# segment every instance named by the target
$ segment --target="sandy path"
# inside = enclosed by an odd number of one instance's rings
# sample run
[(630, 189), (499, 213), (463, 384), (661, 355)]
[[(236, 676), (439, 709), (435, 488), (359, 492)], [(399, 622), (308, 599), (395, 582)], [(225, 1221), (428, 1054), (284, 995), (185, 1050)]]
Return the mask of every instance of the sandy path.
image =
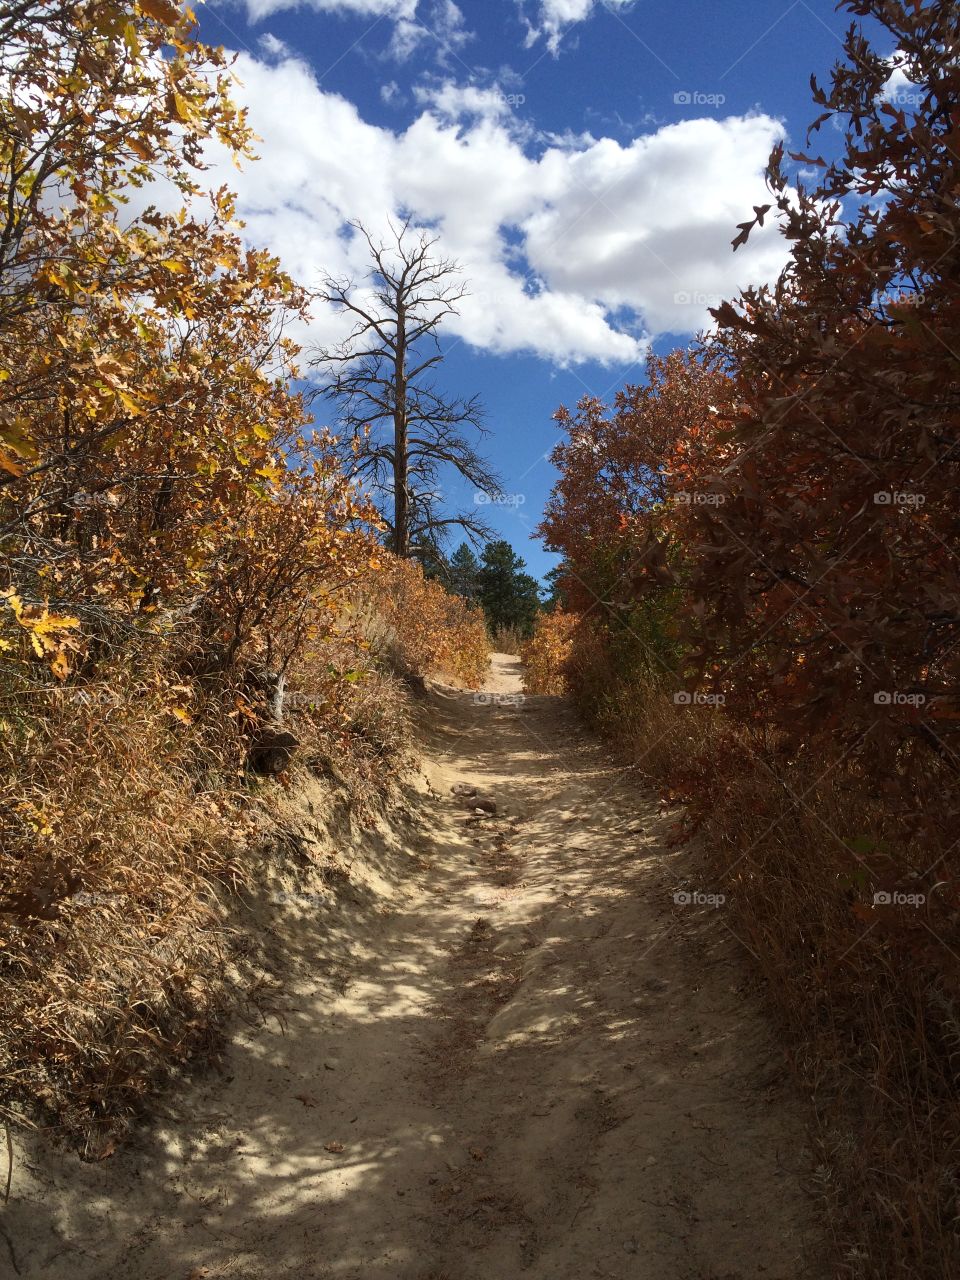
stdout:
[[(405, 882), (390, 893), (378, 876), (359, 877), (332, 908), (292, 912), (283, 924), (285, 1016), (236, 1034), (225, 1072), (176, 1095), (154, 1130), (101, 1164), (55, 1161), (38, 1149), (22, 1152), (0, 1242), (0, 1273), (48, 1280), (200, 1280), (204, 1277), (315, 1280), (571, 1280), (598, 1276), (650, 1280), (789, 1280), (825, 1277), (811, 1205), (801, 1190), (803, 1117), (784, 1079), (782, 1056), (756, 1009), (739, 949), (717, 910), (673, 903), (691, 856), (662, 842), (666, 821), (627, 771), (615, 769), (556, 698), (520, 700), (518, 662), (497, 654), (484, 696), (434, 688), (423, 708), (427, 779), (405, 830)], [(459, 784), (496, 801), (492, 817), (452, 791)]]

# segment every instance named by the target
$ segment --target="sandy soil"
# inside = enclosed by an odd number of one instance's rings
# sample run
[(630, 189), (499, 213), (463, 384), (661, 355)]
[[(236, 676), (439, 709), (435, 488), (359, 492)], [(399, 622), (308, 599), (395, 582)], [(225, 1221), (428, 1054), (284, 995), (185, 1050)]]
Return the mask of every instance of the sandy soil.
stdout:
[(673, 893), (692, 873), (692, 855), (664, 842), (668, 820), (630, 772), (615, 767), (557, 698), (521, 698), (518, 662), (497, 654), (486, 693), (474, 695), (434, 685), (421, 707), (426, 760), (418, 790), (393, 826), (356, 843), (336, 899), (298, 900), (273, 924), (285, 999), (277, 1016), (233, 1034), (225, 1072), (167, 1095), (164, 1114), (113, 1158), (92, 1164), (33, 1145), (19, 1149), (0, 1239), (0, 1275), (61, 1280), (200, 1280), (204, 1277), (315, 1280), (569, 1280), (598, 1277), (644, 1280), (820, 1280), (828, 1275), (813, 1207), (804, 1193), (804, 1114), (786, 1079), (782, 1053), (760, 1014), (740, 948), (716, 907), (675, 904)]

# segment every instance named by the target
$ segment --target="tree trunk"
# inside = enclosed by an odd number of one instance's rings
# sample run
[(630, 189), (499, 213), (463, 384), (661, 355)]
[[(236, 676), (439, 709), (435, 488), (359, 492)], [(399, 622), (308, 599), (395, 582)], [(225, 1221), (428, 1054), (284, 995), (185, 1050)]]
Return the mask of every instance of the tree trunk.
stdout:
[(407, 401), (405, 370), (406, 340), (404, 307), (400, 304), (397, 313), (397, 340), (395, 362), (394, 447), (394, 551), (399, 557), (408, 558), (410, 554), (408, 494), (408, 450), (406, 409)]

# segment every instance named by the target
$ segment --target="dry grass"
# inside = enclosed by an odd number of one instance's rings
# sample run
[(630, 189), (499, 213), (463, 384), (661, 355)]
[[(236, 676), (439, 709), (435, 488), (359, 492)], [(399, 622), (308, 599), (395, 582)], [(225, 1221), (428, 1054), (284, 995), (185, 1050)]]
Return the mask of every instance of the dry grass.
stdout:
[(164, 1072), (210, 1050), (212, 1033), (222, 1011), (228, 947), (219, 884), (236, 885), (243, 880), (242, 849), (249, 821), (242, 811), (241, 749), (236, 732), (220, 739), (213, 759), (210, 724), (223, 718), (223, 707), (212, 709), (203, 727), (183, 724), (170, 710), (171, 700), (149, 681), (121, 671), (109, 688), (4, 688), (1, 708), (8, 727), (2, 745), (0, 916), (0, 1068), (6, 1117), (22, 1118), (38, 1108), (49, 1119), (95, 1143), (95, 1132), (120, 1125)]
[(134, 643), (110, 652), (110, 682), (96, 683), (78, 673), (59, 686), (42, 665), (8, 661), (0, 671), (0, 1115), (15, 1124), (42, 1124), (75, 1140), (89, 1159), (108, 1154), (150, 1095), (172, 1074), (217, 1058), (223, 1020), (247, 995), (258, 974), (246, 958), (257, 949), (238, 892), (252, 885), (265, 856), (281, 857), (298, 842), (283, 839), (291, 810), (284, 798), (305, 770), (328, 779), (333, 794), (362, 823), (373, 818), (411, 760), (409, 693), (393, 671), (433, 672), (478, 680), (489, 663), (483, 621), (403, 565), (366, 581), (366, 598), (291, 662), (287, 674), (283, 722), (300, 743), (289, 771), (276, 781), (254, 778), (246, 768), (251, 736), (266, 714), (265, 696), (238, 668), (230, 675), (199, 675), (186, 638)]
[[(216, 1058), (222, 1019), (245, 996), (250, 973), (243, 962), (248, 945), (237, 891), (248, 886), (266, 848), (277, 848), (283, 785), (251, 777), (245, 766), (250, 734), (260, 709), (243, 684), (176, 677), (168, 651), (115, 660), (111, 683), (56, 686), (40, 669), (35, 678), (9, 663), (0, 678), (0, 771), (0, 1116), (19, 1124), (41, 1123), (73, 1138), (90, 1159), (107, 1154), (144, 1102), (171, 1073)], [(376, 655), (346, 636), (293, 663), (289, 675), (287, 724), (300, 740), (296, 766), (334, 777), (339, 794), (361, 820), (376, 810), (410, 756), (407, 703), (398, 681), (377, 669)]]

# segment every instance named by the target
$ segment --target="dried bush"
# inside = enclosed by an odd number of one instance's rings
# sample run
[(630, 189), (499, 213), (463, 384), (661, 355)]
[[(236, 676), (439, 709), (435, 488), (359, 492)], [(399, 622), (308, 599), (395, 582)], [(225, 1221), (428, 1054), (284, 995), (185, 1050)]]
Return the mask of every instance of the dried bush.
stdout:
[(380, 630), (379, 645), (400, 671), (417, 674), (443, 674), (469, 688), (478, 688), (489, 670), (490, 646), (482, 611), (458, 596), (448, 593), (438, 581), (426, 578), (417, 563), (382, 552), (376, 572), (364, 580), (361, 598), (369, 627)]
[(520, 646), (520, 655), (523, 666), (524, 689), (530, 693), (557, 695), (567, 692), (569, 685), (568, 663), (572, 652), (574, 631), (579, 621), (579, 615), (556, 610), (538, 616), (533, 634)]

